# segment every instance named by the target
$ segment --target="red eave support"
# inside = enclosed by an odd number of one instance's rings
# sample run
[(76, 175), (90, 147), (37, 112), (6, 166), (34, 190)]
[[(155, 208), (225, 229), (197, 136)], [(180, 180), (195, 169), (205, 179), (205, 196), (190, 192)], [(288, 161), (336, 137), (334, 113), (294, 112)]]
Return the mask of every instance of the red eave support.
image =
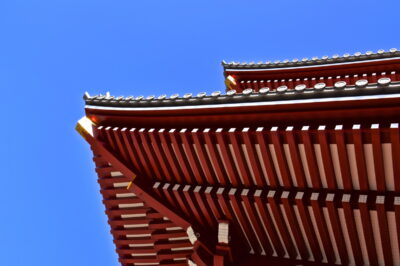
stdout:
[(144, 182), (144, 180), (140, 180), (140, 178), (135, 178), (136, 174), (131, 170), (107, 149), (103, 143), (99, 140), (95, 139), (93, 135), (89, 134), (88, 132), (84, 132), (84, 137), (89, 144), (97, 149), (112, 165), (118, 169), (125, 175), (134, 178), (134, 185), (130, 186), (129, 190), (133, 192), (140, 198), (155, 209), (173, 221), (178, 225), (185, 229), (191, 225), (191, 224), (158, 200), (152, 195), (143, 188), (138, 185), (136, 185), (138, 180)]

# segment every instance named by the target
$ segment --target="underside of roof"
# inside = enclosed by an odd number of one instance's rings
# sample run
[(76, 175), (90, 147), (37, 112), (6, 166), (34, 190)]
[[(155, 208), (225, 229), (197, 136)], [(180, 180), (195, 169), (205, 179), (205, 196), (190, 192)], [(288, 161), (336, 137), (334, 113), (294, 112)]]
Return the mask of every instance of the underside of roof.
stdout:
[(260, 86), (231, 88), (224, 94), (217, 92), (212, 94), (136, 97), (113, 97), (109, 95), (84, 96), (86, 115), (78, 124), (77, 129), (91, 146), (109, 222), (121, 263), (127, 265), (347, 265), (400, 265), (400, 131), (399, 127), (400, 99), (400, 86), (396, 63), (392, 62), (389, 68), (397, 70), (382, 73), (370, 68), (368, 76), (340, 76), (333, 80), (285, 80), (270, 87)]

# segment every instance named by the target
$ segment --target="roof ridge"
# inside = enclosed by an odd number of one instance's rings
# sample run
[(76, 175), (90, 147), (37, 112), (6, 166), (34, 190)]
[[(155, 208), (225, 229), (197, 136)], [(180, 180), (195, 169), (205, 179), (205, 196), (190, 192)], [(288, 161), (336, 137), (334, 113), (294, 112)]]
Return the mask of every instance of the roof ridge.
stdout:
[[(321, 92), (323, 94), (327, 92), (338, 93), (342, 96), (348, 93), (352, 94), (357, 91), (362, 94), (366, 93), (370, 93), (375, 89), (380, 89), (392, 91), (395, 87), (397, 93), (400, 83), (397, 81), (393, 81), (388, 77), (382, 77), (375, 83), (370, 83), (365, 79), (358, 80), (354, 85), (348, 84), (344, 81), (337, 81), (333, 86), (329, 86), (325, 83), (321, 82), (316, 84), (312, 87), (299, 85), (294, 89), (288, 89), (287, 86), (281, 86), (275, 90), (271, 90), (266, 87), (256, 91), (250, 88), (246, 89), (242, 92), (238, 92), (234, 90), (230, 90), (223, 94), (219, 90), (208, 95), (204, 91), (194, 96), (190, 92), (182, 96), (184, 97), (179, 97), (179, 94), (173, 94), (169, 97), (162, 95), (156, 98), (153, 94), (147, 97), (141, 96), (136, 97), (130, 96), (125, 97), (121, 96), (116, 97), (108, 95), (97, 95), (91, 96), (86, 91), (83, 97), (87, 105), (108, 106), (136, 106), (141, 107), (145, 106), (170, 105), (203, 104), (230, 101), (229, 99), (239, 99), (246, 100), (258, 98), (260, 96), (270, 97), (274, 97), (269, 100), (277, 100), (274, 95), (285, 97), (290, 95), (294, 97), (302, 95), (307, 96), (311, 96), (314, 92), (318, 94)], [(265, 100), (263, 97), (258, 100)]]
[(248, 63), (246, 62), (233, 62), (235, 61), (228, 62), (222, 61), (221, 63), (224, 69), (230, 68), (234, 69), (259, 68), (277, 68), (295, 66), (313, 65), (317, 65), (331, 63), (335, 63), (363, 61), (367, 60), (388, 58), (400, 56), (400, 52), (397, 48), (392, 48), (387, 51), (380, 49), (376, 52), (368, 51), (364, 53), (357, 52), (352, 55), (348, 53), (346, 53), (341, 56), (336, 54), (331, 57), (327, 56), (323, 56), (320, 58), (315, 56), (310, 59), (308, 58), (304, 58), (300, 60), (296, 58), (292, 59), (293, 60), (286, 59), (282, 61), (278, 60), (271, 62), (272, 61), (261, 62), (263, 61), (257, 63), (253, 62)]

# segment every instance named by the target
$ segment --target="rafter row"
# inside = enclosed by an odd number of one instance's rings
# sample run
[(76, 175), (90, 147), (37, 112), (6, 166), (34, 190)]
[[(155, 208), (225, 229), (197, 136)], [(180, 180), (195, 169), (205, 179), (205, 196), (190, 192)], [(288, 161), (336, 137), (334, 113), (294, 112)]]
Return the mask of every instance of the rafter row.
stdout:
[(170, 186), (156, 182), (153, 188), (163, 194), (175, 207), (189, 210), (188, 215), (203, 226), (210, 229), (210, 234), (216, 226), (219, 220), (232, 220), (238, 235), (248, 244), (248, 252), (258, 255), (284, 257), (321, 262), (347, 264), (351, 263), (375, 265), (377, 263), (388, 265), (400, 262), (399, 245), (400, 196), (387, 195), (389, 196), (340, 193), (327, 193), (284, 191), (261, 189), (244, 189), (204, 186), (178, 185)]
[(150, 179), (165, 182), (183, 184), (213, 185), (255, 187), (287, 188), (295, 187), (303, 189), (310, 188), (317, 190), (321, 188), (365, 191), (400, 191), (400, 179), (394, 177), (400, 175), (399, 160), (400, 137), (398, 123), (393, 123), (388, 126), (376, 124), (361, 126), (357, 124), (349, 126), (338, 125), (334, 126), (319, 126), (313, 129), (308, 126), (296, 127), (244, 128), (216, 129), (157, 129), (105, 127), (100, 126), (96, 130), (97, 136), (103, 141), (128, 164), (136, 171)]

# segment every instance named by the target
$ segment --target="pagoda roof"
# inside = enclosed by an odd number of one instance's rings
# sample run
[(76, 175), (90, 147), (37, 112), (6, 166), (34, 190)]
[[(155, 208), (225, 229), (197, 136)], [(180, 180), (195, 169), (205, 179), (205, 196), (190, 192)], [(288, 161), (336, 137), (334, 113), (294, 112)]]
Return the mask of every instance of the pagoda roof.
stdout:
[(192, 108), (210, 108), (210, 105), (217, 105), (220, 107), (226, 107), (238, 105), (242, 106), (247, 104), (252, 105), (273, 105), (308, 102), (323, 101), (329, 101), (329, 98), (335, 98), (335, 101), (341, 101), (337, 98), (350, 99), (360, 96), (367, 99), (375, 97), (384, 98), (386, 94), (390, 97), (399, 92), (400, 88), (400, 81), (392, 82), (390, 78), (385, 77), (378, 80), (377, 83), (370, 83), (365, 79), (361, 79), (353, 85), (349, 85), (342, 81), (337, 82), (332, 86), (328, 86), (324, 83), (317, 83), (313, 87), (299, 86), (294, 89), (289, 89), (285, 86), (281, 86), (276, 90), (261, 90), (257, 91), (250, 89), (239, 92), (232, 90), (224, 94), (218, 91), (208, 95), (205, 93), (199, 93), (198, 95), (186, 94), (181, 97), (177, 94), (174, 94), (169, 97), (163, 95), (159, 97), (151, 96), (145, 97), (141, 96), (135, 97), (131, 96), (125, 97), (115, 97), (108, 94), (91, 96), (86, 92), (84, 98), (87, 108), (94, 109), (117, 109), (121, 110), (125, 109), (146, 110), (170, 110), (176, 108), (181, 109), (185, 107)]
[(322, 58), (317, 57), (298, 59), (288, 60), (288, 59), (281, 61), (279, 60), (271, 62), (272, 61), (260, 62), (257, 63), (253, 62), (248, 63), (246, 62), (227, 62), (223, 61), (222, 65), (225, 71), (233, 70), (237, 71), (242, 70), (244, 71), (249, 70), (253, 71), (258, 69), (262, 70), (271, 69), (276, 69), (298, 67), (308, 67), (325, 65), (329, 64), (341, 64), (361, 62), (365, 61), (382, 60), (389, 59), (400, 58), (400, 52), (395, 48), (391, 48), (389, 51), (379, 50), (376, 52), (368, 51), (364, 53), (357, 52), (352, 55), (347, 53), (341, 56), (339, 55), (333, 55), (332, 57), (326, 56), (320, 57)]
[(84, 95), (86, 115), (78, 123), (76, 129), (90, 145), (93, 152), (104, 204), (121, 265), (276, 265), (325, 265), (344, 264), (397, 265), (400, 260), (399, 248), (400, 186), (400, 129), (398, 115), (400, 111), (400, 56), (396, 49), (388, 52), (380, 51), (375, 54), (353, 55), (362, 60), (348, 61), (353, 56), (344, 56), (341, 60), (318, 65), (317, 59), (305, 67), (267, 69), (259, 68), (225, 69), (227, 92), (222, 92), (161, 96), (138, 96)]

